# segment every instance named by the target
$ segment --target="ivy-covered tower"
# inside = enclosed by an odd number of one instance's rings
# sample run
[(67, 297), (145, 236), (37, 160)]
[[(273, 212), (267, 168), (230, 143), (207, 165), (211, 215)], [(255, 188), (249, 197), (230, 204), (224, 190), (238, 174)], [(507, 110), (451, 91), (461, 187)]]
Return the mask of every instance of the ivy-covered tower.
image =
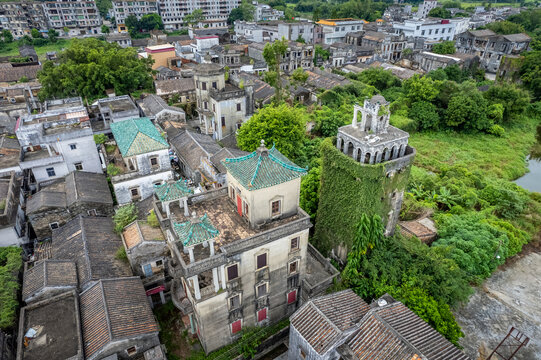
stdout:
[(398, 220), (404, 192), (407, 183), (411, 165), (416, 151), (408, 145), (409, 134), (389, 124), (390, 115), (389, 104), (382, 95), (377, 95), (364, 101), (364, 106), (355, 105), (352, 124), (339, 128), (335, 145), (328, 139), (323, 142), (322, 149), (323, 162), (322, 167), (320, 195), (315, 236), (319, 249), (331, 253), (344, 261), (352, 244), (360, 217), (364, 213), (370, 215), (379, 214), (385, 226), (385, 236), (393, 235)]

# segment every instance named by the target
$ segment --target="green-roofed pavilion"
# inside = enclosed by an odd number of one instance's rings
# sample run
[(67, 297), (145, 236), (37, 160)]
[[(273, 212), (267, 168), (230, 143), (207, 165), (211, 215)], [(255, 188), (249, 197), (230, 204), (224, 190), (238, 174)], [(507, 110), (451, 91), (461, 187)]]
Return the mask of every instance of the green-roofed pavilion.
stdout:
[(189, 216), (188, 210), (187, 199), (188, 196), (194, 193), (193, 189), (190, 189), (187, 184), (187, 181), (181, 179), (175, 182), (166, 182), (160, 185), (154, 185), (154, 192), (156, 196), (161, 202), (162, 206), (162, 210), (166, 212), (168, 219), (170, 216), (170, 203), (179, 200), (179, 208), (184, 208), (184, 215)]
[(208, 242), (211, 249), (211, 255), (214, 255), (214, 246), (212, 242), (219, 234), (219, 232), (213, 225), (206, 214), (198, 218), (194, 212), (190, 220), (183, 223), (178, 223), (172, 222), (174, 231), (185, 248), (187, 248), (190, 254), (190, 261), (194, 262), (193, 251), (193, 247), (198, 244), (202, 244)]
[(306, 174), (307, 170), (298, 166), (292, 162), (283, 155), (273, 146), (270, 150), (266, 148), (262, 140), (260, 148), (248, 155), (237, 158), (228, 158), (222, 161), (229, 173), (244, 187), (248, 190), (256, 190), (266, 188), (293, 180)]
[(167, 141), (163, 138), (157, 128), (152, 123), (149, 118), (142, 118), (126, 120), (111, 124), (111, 129), (116, 142), (123, 157), (128, 157), (136, 155), (169, 148)]

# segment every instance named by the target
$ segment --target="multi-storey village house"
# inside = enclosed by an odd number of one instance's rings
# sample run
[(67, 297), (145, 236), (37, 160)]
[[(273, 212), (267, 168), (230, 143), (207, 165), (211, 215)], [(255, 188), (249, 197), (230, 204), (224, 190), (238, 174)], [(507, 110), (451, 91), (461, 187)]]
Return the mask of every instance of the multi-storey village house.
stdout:
[(156, 197), (155, 210), (166, 232), (168, 245), (172, 254), (171, 269), (174, 279), (171, 290), (173, 302), (189, 317), (192, 332), (197, 334), (205, 350), (209, 352), (230, 343), (238, 338), (242, 328), (248, 326), (262, 326), (274, 323), (293, 313), (299, 304), (300, 300), (324, 290), (338, 273), (308, 243), (308, 232), (311, 225), (309, 217), (299, 206), (300, 177), (307, 172), (286, 158), (275, 148), (267, 149), (263, 143), (257, 150), (243, 157), (226, 159), (222, 162), (227, 171), (227, 187), (194, 195), (184, 194), (182, 198), (163, 204), (160, 195)]
[(111, 124), (111, 129), (118, 148), (113, 153), (111, 161), (118, 169), (118, 174), (112, 176), (111, 180), (118, 203), (122, 204), (145, 199), (153, 195), (153, 186), (172, 179), (171, 165), (169, 153), (169, 145), (152, 122), (147, 118), (126, 120)]

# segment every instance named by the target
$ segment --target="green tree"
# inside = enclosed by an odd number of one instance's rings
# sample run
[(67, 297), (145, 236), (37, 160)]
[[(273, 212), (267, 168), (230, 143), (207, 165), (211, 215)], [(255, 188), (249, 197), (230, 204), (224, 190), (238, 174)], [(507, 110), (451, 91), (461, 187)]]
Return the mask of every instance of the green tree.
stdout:
[(67, 27), (63, 27), (63, 31), (65, 35), (68, 35), (69, 33), (69, 28)]
[(300, 207), (304, 210), (314, 219), (316, 215), (319, 201), (319, 192), (321, 171), (321, 167), (317, 166), (319, 167), (314, 167), (309, 171), (307, 175), (303, 177), (301, 181), (300, 198)]
[(456, 51), (456, 49), (453, 41), (444, 41), (444, 42), (436, 44), (434, 44), (432, 48), (432, 52), (439, 54), (454, 54)]
[(275, 101), (279, 104), (282, 100), (282, 81), (280, 65), (282, 58), (285, 54), (287, 50), (288, 44), (287, 40), (284, 37), (280, 40), (275, 40), (274, 42), (266, 44), (263, 50), (263, 56), (268, 66), (269, 70), (265, 72), (264, 77), (265, 81), (275, 88)]
[(305, 43), (305, 39), (299, 34), (298, 38), (295, 40), (296, 42), (301, 43)]
[(447, 18), (447, 19), (451, 17), (451, 15), (450, 11), (445, 8), (441, 7), (437, 7), (430, 10), (430, 12), (428, 14), (429, 17), (442, 18)]
[(108, 16), (108, 12), (112, 7), (112, 1), (110, 0), (96, 0), (96, 5), (100, 14), (103, 18), (106, 18)]
[(140, 31), (140, 23), (136, 16), (132, 14), (130, 14), (125, 20), (124, 22), (129, 31), (132, 35)]
[(98, 144), (104, 144), (107, 140), (108, 139), (106, 135), (104, 134), (95, 134), (93, 137), (95, 143)]
[(498, 21), (496, 22), (488, 23), (486, 26), (487, 29), (494, 31), (494, 32), (499, 34), (506, 35), (520, 33), (524, 33), (525, 31), (524, 27), (521, 25), (513, 22), (507, 21)]
[(532, 51), (528, 52), (524, 55), (524, 60), (522, 64), (519, 72), (523, 83), (526, 88), (530, 90), (536, 100), (541, 100), (541, 51)]
[(247, 21), (253, 21), (254, 19), (255, 6), (253, 5), (251, 1), (247, 0), (242, 0), (242, 1), (239, 7), (242, 13), (242, 20)]
[(434, 129), (438, 129), (440, 120), (437, 110), (436, 106), (431, 103), (423, 101), (413, 103), (411, 108), (409, 111), (409, 117), (416, 121), (417, 128), (421, 130)]
[(47, 35), (48, 33), (48, 38), (51, 43), (56, 43), (59, 35), (57, 31), (54, 29), (49, 29)]
[(13, 42), (13, 36), (11, 32), (9, 30), (5, 29), (3, 30), (2, 31), (2, 36), (3, 40), (5, 43), (9, 43)]
[(328, 60), (330, 56), (330, 52), (322, 47), (321, 45), (315, 45), (314, 56), (314, 64), (318, 64), (320, 58), (323, 62), (324, 61)]
[(445, 118), (446, 125), (457, 130), (484, 131), (490, 128), (492, 123), (487, 116), (487, 102), (479, 92), (473, 92), (471, 93), (461, 93), (452, 97), (449, 102)]
[(102, 25), (101, 28), (101, 32), (105, 34), (109, 34), (110, 32), (110, 28), (108, 26), (104, 25)]
[(205, 19), (202, 9), (196, 9), (191, 13), (185, 16), (184, 17), (183, 22), (189, 25), (194, 26)]
[(419, 101), (424, 101), (431, 102), (438, 94), (437, 83), (429, 77), (420, 77), (419, 75), (415, 75), (403, 83), (409, 102), (413, 103)]
[(162, 19), (159, 14), (152, 13), (154, 14), (147, 14), (142, 16), (140, 21), (139, 22), (139, 26), (141, 30), (146, 31), (157, 30), (161, 30), (164, 28), (163, 24)]
[(299, 67), (293, 71), (290, 77), (290, 81), (295, 87), (300, 86), (302, 86), (307, 80), (309, 76), (307, 72), (305, 72), (303, 68)]
[(33, 39), (38, 39), (42, 38), (42, 35), (38, 29), (34, 28), (32, 29), (31, 30), (31, 35)]
[(291, 107), (284, 103), (279, 104), (271, 104), (261, 109), (255, 114), (238, 130), (237, 141), (239, 148), (245, 151), (254, 151), (259, 145), (261, 140), (265, 140), (265, 143), (269, 146), (275, 145), (278, 150), (285, 156), (290, 159), (294, 160), (301, 155), (305, 133), (305, 111), (301, 108)]
[(389, 88), (393, 87), (397, 87), (401, 85), (400, 80), (395, 76), (394, 76), (390, 70), (385, 70), (381, 68), (370, 68), (365, 70), (357, 75), (357, 79), (368, 85), (372, 85), (380, 91), (383, 91)]
[(128, 225), (137, 219), (137, 209), (134, 203), (122, 206), (116, 212), (113, 216), (113, 221), (115, 226), (114, 231), (119, 234), (123, 231), (124, 227)]
[(529, 94), (515, 85), (507, 82), (503, 82), (492, 86), (483, 94), (490, 104), (500, 104), (504, 106), (503, 121), (510, 122), (515, 119), (520, 115), (523, 114), (530, 102)]
[(50, 61), (45, 62), (42, 70), (37, 74), (42, 86), (39, 95), (41, 99), (71, 96), (76, 94), (91, 100), (105, 96), (106, 89), (114, 89), (116, 94), (127, 94), (139, 89), (152, 87), (152, 59), (138, 59), (136, 49), (132, 48), (123, 49), (116, 44), (112, 44), (92, 38), (86, 39), (74, 39), (69, 47), (58, 55), (58, 65)]

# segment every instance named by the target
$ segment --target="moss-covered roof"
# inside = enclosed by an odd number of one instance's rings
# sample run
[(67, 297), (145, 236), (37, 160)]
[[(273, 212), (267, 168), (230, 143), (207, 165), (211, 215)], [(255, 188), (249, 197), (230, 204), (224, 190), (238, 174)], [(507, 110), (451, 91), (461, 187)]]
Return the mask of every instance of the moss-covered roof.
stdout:
[(126, 157), (169, 148), (168, 144), (157, 129), (148, 118), (141, 118), (135, 119), (126, 120), (111, 124), (111, 129), (114, 137), (122, 156)]
[(183, 223), (173, 223), (173, 228), (175, 232), (184, 246), (193, 246), (215, 238), (219, 235), (219, 231), (213, 226), (206, 214), (198, 218), (194, 216), (188, 221)]
[(154, 191), (156, 195), (160, 201), (171, 201), (180, 199), (194, 193), (193, 190), (188, 188), (186, 180), (181, 179), (177, 181), (172, 183), (167, 182), (163, 184), (159, 185), (154, 185)]
[(242, 184), (247, 190), (255, 190), (269, 187), (292, 180), (306, 174), (306, 169), (299, 167), (288, 159), (277, 150), (274, 146), (269, 150), (264, 146), (263, 140), (261, 145), (257, 150), (250, 154), (239, 158), (228, 158), (222, 161), (224, 165), (230, 174)]

